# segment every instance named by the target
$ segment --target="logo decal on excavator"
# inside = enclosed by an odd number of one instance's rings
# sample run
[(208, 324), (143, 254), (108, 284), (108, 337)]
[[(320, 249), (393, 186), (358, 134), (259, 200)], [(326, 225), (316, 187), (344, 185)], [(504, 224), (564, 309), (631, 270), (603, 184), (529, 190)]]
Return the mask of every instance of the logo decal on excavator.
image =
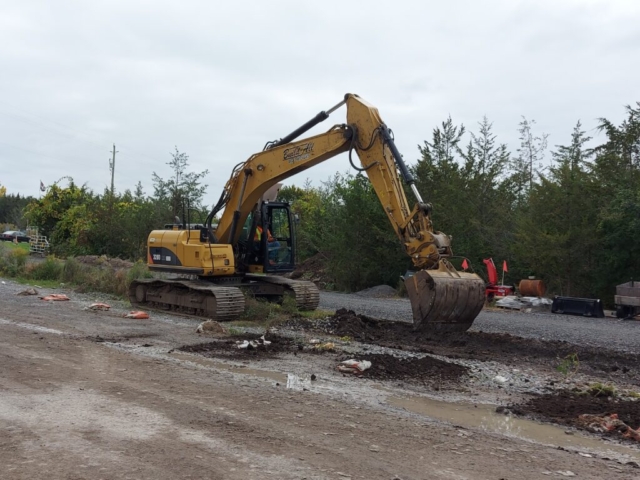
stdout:
[(310, 156), (313, 151), (314, 143), (310, 142), (305, 144), (290, 148), (284, 150), (284, 160), (290, 162), (288, 163), (293, 163), (304, 160), (310, 157)]

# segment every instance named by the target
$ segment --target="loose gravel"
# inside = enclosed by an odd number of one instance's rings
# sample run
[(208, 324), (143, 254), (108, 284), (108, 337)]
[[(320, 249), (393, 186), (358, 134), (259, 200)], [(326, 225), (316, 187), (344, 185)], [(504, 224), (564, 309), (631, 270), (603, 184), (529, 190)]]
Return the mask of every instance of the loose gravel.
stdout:
[[(535, 338), (545, 340), (561, 340), (578, 345), (608, 348), (633, 353), (640, 353), (640, 321), (625, 321), (612, 318), (593, 319), (585, 317), (540, 313), (527, 313), (507, 311), (483, 310), (476, 319), (471, 330), (492, 333), (506, 333), (527, 338)], [(336, 293), (323, 291), (320, 295), (320, 309), (331, 310), (345, 308), (374, 318), (408, 322), (412, 322), (412, 314), (409, 299), (388, 299), (366, 298), (353, 294)]]

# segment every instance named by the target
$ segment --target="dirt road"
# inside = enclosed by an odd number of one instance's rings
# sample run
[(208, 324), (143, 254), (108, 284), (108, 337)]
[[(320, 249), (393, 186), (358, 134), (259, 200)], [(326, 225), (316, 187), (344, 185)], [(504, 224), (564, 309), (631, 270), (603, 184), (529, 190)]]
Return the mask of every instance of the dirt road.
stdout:
[[(550, 446), (521, 439), (513, 429), (493, 430), (479, 419), (477, 425), (462, 426), (482, 404), (449, 408), (442, 401), (432, 415), (412, 406), (416, 389), (372, 379), (347, 378), (334, 371), (334, 356), (288, 354), (260, 361), (212, 359), (173, 350), (207, 340), (195, 334), (196, 321), (153, 313), (150, 320), (122, 319), (126, 306), (114, 301), (110, 312), (84, 311), (94, 297), (70, 293), (71, 302), (45, 302), (33, 296), (15, 296), (23, 287), (7, 281), (0, 288), (0, 478), (5, 479), (276, 479), (461, 479), (616, 478), (640, 479), (640, 471), (631, 462), (639, 460), (638, 449), (559, 432), (578, 446), (556, 448), (564, 439), (549, 442)], [(453, 422), (443, 421), (453, 412)]]

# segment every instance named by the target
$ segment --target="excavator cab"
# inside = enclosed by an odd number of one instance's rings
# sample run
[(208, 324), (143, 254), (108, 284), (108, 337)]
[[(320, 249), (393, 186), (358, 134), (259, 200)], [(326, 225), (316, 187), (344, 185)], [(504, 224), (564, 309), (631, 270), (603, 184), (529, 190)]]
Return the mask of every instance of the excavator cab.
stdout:
[(245, 244), (244, 262), (243, 262), (250, 273), (283, 273), (293, 271), (295, 266), (295, 237), (293, 227), (293, 217), (288, 203), (278, 202), (262, 202), (260, 206), (248, 216), (239, 244)]

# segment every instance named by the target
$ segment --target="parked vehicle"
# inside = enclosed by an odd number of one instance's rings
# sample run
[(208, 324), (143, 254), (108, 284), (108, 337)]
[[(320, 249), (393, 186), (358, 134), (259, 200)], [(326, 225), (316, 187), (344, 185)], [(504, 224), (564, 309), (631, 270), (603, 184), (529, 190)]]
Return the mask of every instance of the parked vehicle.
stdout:
[(5, 241), (10, 241), (12, 242), (17, 239), (17, 242), (23, 242), (27, 243), (30, 241), (30, 237), (24, 232), (20, 231), (6, 231), (0, 235), (0, 240)]
[(623, 284), (617, 285), (615, 298), (616, 314), (617, 318), (632, 319), (640, 313), (640, 282), (635, 281), (631, 281)]

